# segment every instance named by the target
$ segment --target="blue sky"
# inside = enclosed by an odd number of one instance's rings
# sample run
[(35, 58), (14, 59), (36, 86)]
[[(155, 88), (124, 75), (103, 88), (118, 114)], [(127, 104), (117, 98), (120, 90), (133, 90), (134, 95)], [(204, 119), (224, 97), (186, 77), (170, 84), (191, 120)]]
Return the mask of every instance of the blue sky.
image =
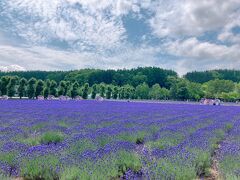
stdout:
[(240, 67), (240, 0), (203, 0), (199, 1), (193, 0), (82, 0), (0, 0), (0, 70), (68, 70), (84, 68), (95, 68), (108, 69), (131, 68), (142, 66), (156, 66), (175, 70), (181, 75), (189, 71), (222, 68), (236, 69)]

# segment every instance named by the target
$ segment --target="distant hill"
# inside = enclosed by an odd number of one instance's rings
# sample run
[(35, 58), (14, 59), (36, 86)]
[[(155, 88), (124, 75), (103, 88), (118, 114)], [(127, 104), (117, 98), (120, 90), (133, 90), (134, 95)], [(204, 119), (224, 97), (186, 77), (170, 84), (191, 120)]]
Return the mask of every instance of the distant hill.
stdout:
[(213, 70), (198, 72), (196, 71), (187, 73), (184, 77), (188, 80), (192, 82), (203, 83), (207, 82), (211, 80), (218, 79), (230, 80), (234, 82), (240, 82), (240, 70), (230, 70), (224, 69), (226, 70)]

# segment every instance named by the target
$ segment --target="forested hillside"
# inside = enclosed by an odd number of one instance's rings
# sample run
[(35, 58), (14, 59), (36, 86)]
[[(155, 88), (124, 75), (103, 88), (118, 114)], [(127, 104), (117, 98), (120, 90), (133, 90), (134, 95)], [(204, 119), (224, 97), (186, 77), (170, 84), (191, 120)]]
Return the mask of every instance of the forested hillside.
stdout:
[(157, 83), (163, 86), (167, 86), (166, 82), (168, 76), (172, 76), (177, 77), (177, 73), (171, 70), (165, 70), (160, 68), (152, 67), (147, 67), (145, 68), (141, 68), (126, 70), (127, 69), (121, 70), (107, 70), (89, 69), (85, 69), (73, 71), (68, 71), (64, 72), (62, 71), (37, 71), (15, 72), (0, 72), (0, 78), (3, 76), (17, 76), (20, 78), (26, 78), (28, 81), (30, 78), (34, 78), (44, 80), (48, 80), (46, 79), (53, 80), (59, 82), (62, 80), (74, 82), (77, 81), (81, 85), (88, 83), (90, 85), (103, 83), (108, 84), (114, 84), (120, 86), (126, 85), (127, 84), (131, 85), (135, 87), (140, 84), (144, 82), (151, 86)]
[(210, 70), (212, 71), (208, 71), (198, 72), (196, 71), (187, 73), (184, 77), (188, 80), (192, 82), (203, 83), (207, 82), (211, 80), (219, 79), (230, 80), (234, 82), (240, 82), (240, 71), (238, 70)]

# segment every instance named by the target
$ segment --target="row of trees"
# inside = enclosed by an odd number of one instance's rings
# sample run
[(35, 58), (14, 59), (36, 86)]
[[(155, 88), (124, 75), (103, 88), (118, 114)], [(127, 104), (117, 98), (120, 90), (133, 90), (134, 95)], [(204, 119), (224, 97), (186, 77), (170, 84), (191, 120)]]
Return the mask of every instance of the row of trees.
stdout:
[(154, 67), (146, 67), (126, 70), (128, 69), (118, 70), (109, 70), (89, 69), (85, 69), (73, 71), (59, 72), (61, 71), (53, 72), (37, 71), (15, 72), (0, 72), (0, 78), (3, 76), (17, 76), (21, 78), (25, 78), (29, 81), (33, 76), (33, 78), (40, 79), (44, 81), (48, 79), (56, 81), (58, 83), (63, 80), (66, 81), (70, 81), (71, 83), (78, 82), (81, 87), (86, 83), (89, 83), (90, 86), (93, 86), (95, 84), (105, 83), (106, 84), (112, 84), (118, 86), (123, 86), (128, 84), (135, 87), (140, 84), (144, 83), (144, 82), (151, 86), (157, 83), (162, 87), (167, 87), (167, 77), (172, 76), (177, 77), (177, 73), (171, 70), (165, 70), (160, 68)]
[(229, 80), (212, 80), (202, 84), (188, 81), (187, 79), (182, 78), (178, 78), (174, 76), (168, 76), (166, 81), (168, 88), (164, 87), (157, 83), (151, 86), (149, 86), (146, 82), (140, 83), (135, 86), (128, 84), (121, 86), (110, 84), (101, 83), (90, 86), (89, 83), (79, 84), (76, 80), (75, 82), (67, 81), (63, 80), (58, 83), (56, 81), (48, 79), (44, 81), (39, 79), (32, 78), (28, 80), (24, 78), (20, 78), (17, 76), (4, 76), (0, 78), (0, 95), (7, 95), (10, 97), (16, 96), (21, 98), (24, 97), (28, 97), (29, 99), (33, 99), (43, 95), (46, 99), (50, 95), (57, 97), (60, 96), (68, 96), (72, 98), (77, 98), (75, 97), (80, 96), (85, 99), (91, 98), (95, 99), (97, 95), (109, 99), (146, 99), (165, 100), (169, 99), (178, 100), (194, 100), (198, 101), (202, 98), (219, 98), (226, 101), (235, 101), (240, 99), (240, 84), (234, 82)]

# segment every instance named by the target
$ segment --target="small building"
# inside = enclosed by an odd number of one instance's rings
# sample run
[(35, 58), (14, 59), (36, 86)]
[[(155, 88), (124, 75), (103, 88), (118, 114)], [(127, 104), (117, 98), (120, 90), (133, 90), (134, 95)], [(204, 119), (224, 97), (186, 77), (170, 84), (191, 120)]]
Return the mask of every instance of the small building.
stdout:
[(66, 100), (70, 100), (72, 99), (68, 96), (64, 96), (62, 94), (59, 98), (59, 100), (66, 101)]
[(84, 99), (80, 96), (77, 96), (73, 99), (76, 100), (82, 100)]
[(200, 104), (205, 105), (217, 105), (217, 106), (221, 105), (221, 101), (218, 99), (210, 99), (204, 98), (200, 100)]
[(40, 95), (37, 97), (37, 100), (44, 100), (45, 99), (44, 96)]
[(103, 101), (104, 99), (104, 98), (100, 96), (96, 96), (95, 100), (96, 99), (98, 101)]
[(6, 95), (2, 96), (0, 96), (0, 100), (8, 100), (10, 98)]
[(57, 98), (55, 96), (51, 95), (50, 94), (47, 98), (47, 100), (56, 100)]

